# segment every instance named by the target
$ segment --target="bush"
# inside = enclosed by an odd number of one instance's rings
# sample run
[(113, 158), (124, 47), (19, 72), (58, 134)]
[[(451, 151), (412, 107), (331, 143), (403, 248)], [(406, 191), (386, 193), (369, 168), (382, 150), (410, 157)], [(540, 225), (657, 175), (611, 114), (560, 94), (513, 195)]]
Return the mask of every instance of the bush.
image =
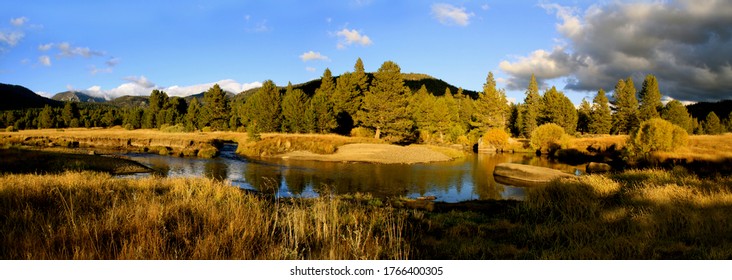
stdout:
[(508, 142), (509, 136), (503, 129), (493, 128), (485, 133), (481, 139), (481, 142), (483, 146), (488, 148), (492, 147), (498, 150), (501, 150), (508, 146)]
[(171, 125), (165, 124), (161, 126), (160, 130), (161, 132), (172, 133), (177, 133), (186, 132), (186, 131), (185, 127), (181, 124)]
[(351, 130), (350, 134), (352, 137), (356, 137), (373, 138), (375, 133), (373, 130), (363, 127), (356, 127)]
[(532, 148), (540, 151), (543, 153), (548, 151), (549, 152), (557, 150), (563, 146), (568, 141), (568, 137), (565, 133), (564, 129), (560, 126), (556, 124), (552, 123), (548, 123), (542, 125), (538, 127), (531, 133), (530, 142)]
[(632, 132), (627, 144), (628, 151), (632, 157), (639, 158), (647, 157), (654, 152), (670, 152), (686, 146), (688, 143), (688, 133), (682, 128), (669, 122), (659, 118), (653, 118), (642, 123), (638, 129)]
[(7, 126), (5, 130), (7, 132), (16, 132), (18, 131), (15, 127), (11, 125), (12, 126)]

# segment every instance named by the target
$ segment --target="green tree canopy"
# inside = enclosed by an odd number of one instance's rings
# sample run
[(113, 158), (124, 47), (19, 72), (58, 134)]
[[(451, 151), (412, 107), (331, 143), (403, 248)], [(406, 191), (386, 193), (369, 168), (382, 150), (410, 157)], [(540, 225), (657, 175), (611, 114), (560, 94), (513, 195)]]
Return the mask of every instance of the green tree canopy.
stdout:
[(542, 98), (539, 94), (538, 85), (534, 74), (532, 74), (528, 87), (526, 91), (526, 96), (523, 103), (521, 113), (522, 135), (527, 138), (530, 137), (533, 130), (537, 128), (540, 115)]
[(481, 134), (491, 128), (495, 128), (504, 129), (506, 125), (508, 117), (509, 109), (508, 103), (506, 97), (505, 92), (496, 88), (496, 82), (491, 71), (487, 75), (486, 82), (483, 86), (483, 92), (479, 97), (475, 104), (476, 108), (476, 118), (480, 124), (480, 129)]
[(553, 123), (560, 126), (568, 133), (573, 133), (575, 132), (578, 120), (577, 111), (569, 98), (565, 96), (562, 92), (558, 91), (555, 87), (552, 87), (544, 93), (541, 119), (541, 123)]
[(282, 98), (279, 90), (273, 81), (267, 79), (255, 94), (247, 100), (247, 112), (249, 115), (249, 119), (254, 122), (249, 124), (256, 126), (257, 131), (266, 132), (275, 132), (280, 131), (282, 123), (282, 113), (281, 108)]
[(612, 121), (611, 110), (609, 106), (609, 103), (604, 90), (600, 89), (596, 95), (593, 100), (592, 111), (589, 125), (589, 129), (590, 133), (595, 134), (606, 134), (610, 133), (612, 126)]
[(224, 130), (228, 129), (228, 125), (230, 118), (230, 107), (228, 98), (226, 97), (226, 93), (222, 90), (218, 84), (214, 84), (214, 86), (204, 93), (202, 111), (204, 117), (204, 123), (209, 126), (214, 130)]
[(711, 135), (717, 135), (722, 133), (723, 131), (722, 130), (721, 123), (719, 118), (714, 111), (711, 111), (706, 117), (703, 123), (704, 133)]
[(632, 78), (629, 77), (625, 80), (619, 80), (615, 87), (613, 95), (615, 102), (615, 113), (613, 116), (612, 132), (616, 134), (628, 134), (639, 125), (638, 114), (638, 101), (636, 95), (636, 90), (634, 86)]
[(577, 111), (578, 115), (577, 131), (583, 133), (590, 133), (589, 127), (591, 120), (592, 108), (590, 104), (587, 100), (583, 98), (581, 102), (580, 106)]
[(305, 115), (309, 105), (309, 100), (302, 90), (298, 89), (293, 89), (292, 84), (289, 82), (282, 103), (283, 127), (286, 132), (302, 133), (308, 131)]
[(408, 113), (408, 97), (409, 89), (405, 87), (400, 68), (397, 64), (391, 61), (385, 61), (374, 75), (374, 79), (371, 84), (368, 93), (365, 95), (363, 104), (361, 109), (358, 113), (357, 117), (365, 127), (374, 129), (375, 133), (375, 138), (382, 138), (382, 133), (385, 140), (395, 143), (401, 143), (411, 141), (414, 136), (415, 127), (414, 122)]
[(661, 94), (659, 90), (658, 83), (656, 77), (650, 74), (646, 76), (639, 94), (640, 98), (639, 117), (639, 121), (644, 121), (653, 118), (658, 118), (660, 115), (659, 111), (664, 107), (661, 101)]
[(662, 118), (686, 130), (689, 134), (693, 133), (693, 128), (692, 119), (686, 108), (682, 103), (677, 100), (673, 100), (668, 102), (662, 111)]

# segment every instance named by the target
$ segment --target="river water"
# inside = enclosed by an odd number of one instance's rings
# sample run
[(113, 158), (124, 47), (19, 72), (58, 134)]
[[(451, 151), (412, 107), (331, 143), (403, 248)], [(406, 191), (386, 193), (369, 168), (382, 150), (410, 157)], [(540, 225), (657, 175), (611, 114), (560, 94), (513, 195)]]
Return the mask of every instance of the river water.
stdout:
[(462, 159), (448, 162), (421, 164), (381, 164), (307, 161), (273, 159), (261, 160), (249, 159), (238, 156), (235, 152), (236, 144), (227, 144), (222, 148), (220, 156), (212, 159), (186, 158), (148, 154), (127, 154), (128, 157), (154, 169), (161, 175), (174, 177), (184, 176), (205, 177), (228, 181), (241, 188), (274, 194), (281, 197), (315, 197), (322, 193), (370, 193), (377, 197), (387, 197), (402, 196), (413, 198), (423, 196), (435, 196), (437, 201), (456, 202), (480, 199), (508, 199), (523, 200), (526, 188), (498, 183), (494, 180), (493, 170), (497, 164), (507, 162), (527, 164), (553, 168), (576, 174), (583, 172), (583, 167), (568, 165), (554, 162), (545, 158), (527, 154), (471, 154)]

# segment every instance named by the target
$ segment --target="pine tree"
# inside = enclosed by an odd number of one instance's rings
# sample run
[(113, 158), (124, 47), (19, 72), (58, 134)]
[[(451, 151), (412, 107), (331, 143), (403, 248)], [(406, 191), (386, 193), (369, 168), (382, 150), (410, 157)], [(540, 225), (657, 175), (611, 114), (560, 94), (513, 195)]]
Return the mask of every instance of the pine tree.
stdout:
[(369, 78), (365, 71), (365, 69), (361, 58), (358, 58), (354, 66), (353, 78), (354, 82), (357, 86), (357, 90), (359, 91), (359, 95), (363, 96), (369, 89)]
[(38, 128), (52, 128), (56, 127), (56, 116), (54, 111), (53, 108), (48, 105), (46, 105), (41, 111), (38, 117)]
[(578, 120), (577, 112), (570, 99), (565, 96), (562, 92), (558, 91), (555, 87), (552, 87), (546, 91), (542, 99), (541, 124), (548, 123), (553, 123), (562, 127), (566, 133), (573, 133), (575, 132)]
[(80, 116), (79, 108), (75, 102), (65, 102), (64, 109), (63, 107), (62, 114), (62, 119), (64, 123), (65, 126), (70, 127), (73, 119), (77, 119), (77, 126), (78, 124), (78, 119)]
[(689, 134), (693, 133), (693, 128), (692, 119), (686, 108), (682, 103), (677, 100), (673, 100), (668, 102), (662, 111), (662, 118), (686, 130)]
[(282, 97), (279, 90), (273, 81), (268, 80), (263, 83), (261, 88), (247, 101), (247, 112), (249, 115), (249, 119), (253, 121), (250, 125), (255, 125), (259, 133), (260, 132), (276, 132), (281, 130), (282, 120), (282, 113), (281, 109)]
[(310, 114), (314, 117), (315, 123), (315, 131), (321, 133), (328, 133), (337, 127), (336, 116), (333, 106), (333, 102), (332, 98), (335, 91), (335, 84), (330, 70), (326, 68), (321, 79), (321, 84), (313, 96), (310, 103)]
[(187, 111), (185, 117), (185, 124), (186, 130), (191, 131), (197, 130), (203, 128), (201, 124), (202, 120), (200, 118), (201, 110), (201, 106), (197, 98), (193, 98), (188, 106)]
[(640, 96), (639, 119), (640, 122), (653, 118), (657, 118), (660, 116), (659, 112), (663, 107), (661, 100), (661, 94), (659, 90), (658, 83), (656, 77), (650, 74), (645, 77), (639, 96)]
[(706, 134), (713, 135), (717, 135), (722, 133), (722, 129), (721, 125), (720, 120), (714, 111), (711, 111), (706, 117), (702, 125), (704, 130), (705, 135)]
[(306, 119), (304, 117), (308, 108), (309, 101), (307, 97), (301, 89), (293, 89), (292, 84), (289, 82), (282, 103), (283, 126), (287, 132), (302, 133), (307, 131)]
[(579, 108), (577, 111), (578, 115), (577, 131), (584, 134), (590, 132), (589, 127), (591, 120), (592, 109), (590, 104), (587, 100), (583, 98)]
[(230, 117), (230, 110), (229, 101), (225, 93), (218, 84), (214, 84), (214, 86), (204, 93), (202, 110), (205, 117), (204, 124), (210, 127), (212, 130), (219, 131), (228, 129), (228, 124)]
[(535, 75), (532, 74), (529, 85), (527, 89), (521, 114), (522, 116), (521, 120), (522, 126), (522, 136), (528, 138), (536, 127), (538, 127), (538, 120), (540, 115), (540, 111), (542, 106), (541, 103), (542, 101), (538, 91), (538, 85), (536, 80)]
[(336, 85), (332, 100), (333, 100), (333, 108), (338, 124), (338, 134), (348, 134), (355, 125), (354, 120), (356, 113), (361, 107), (363, 95), (359, 87), (359, 82), (355, 73), (348, 73), (348, 72), (341, 75), (336, 81)]
[(597, 94), (593, 100), (592, 111), (589, 126), (589, 132), (593, 134), (609, 134), (612, 126), (612, 121), (611, 110), (609, 106), (607, 97), (604, 90), (600, 89)]
[(506, 127), (509, 110), (509, 106), (506, 98), (505, 91), (496, 89), (496, 83), (492, 72), (489, 72), (487, 77), (486, 82), (483, 86), (483, 92), (479, 97), (475, 104), (476, 110), (476, 118), (480, 124), (479, 128), (480, 134), (482, 134), (491, 128), (496, 128), (503, 129)]
[(402, 143), (411, 141), (414, 135), (415, 125), (407, 110), (408, 106), (408, 97), (409, 89), (405, 87), (400, 68), (397, 64), (391, 61), (385, 61), (374, 75), (374, 79), (371, 84), (368, 92), (365, 97), (361, 110), (358, 112), (357, 117), (365, 127), (374, 129), (375, 133), (375, 138), (379, 139), (383, 135), (385, 140), (395, 143)]
[(615, 114), (613, 114), (612, 127), (611, 131), (615, 134), (628, 134), (639, 125), (638, 116), (638, 101), (636, 95), (636, 91), (632, 79), (630, 77), (625, 80), (619, 80), (615, 87), (613, 95), (615, 102)]

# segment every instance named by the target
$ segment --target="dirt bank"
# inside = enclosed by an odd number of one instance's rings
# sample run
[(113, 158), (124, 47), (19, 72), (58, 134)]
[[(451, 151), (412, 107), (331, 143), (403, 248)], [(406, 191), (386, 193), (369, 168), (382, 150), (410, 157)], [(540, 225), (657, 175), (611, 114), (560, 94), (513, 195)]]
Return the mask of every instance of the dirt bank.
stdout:
[(105, 172), (112, 174), (126, 174), (152, 172), (151, 169), (135, 161), (118, 157), (79, 154), (55, 152), (13, 149), (0, 149), (0, 173), (59, 173), (67, 171), (84, 171), (84, 170)]
[(401, 146), (386, 144), (347, 144), (339, 147), (334, 154), (318, 154), (306, 151), (294, 151), (274, 156), (282, 159), (305, 160), (327, 161), (350, 162), (363, 162), (393, 164), (409, 164), (448, 161), (453, 159), (446, 155), (423, 146), (409, 146), (405, 147)]

